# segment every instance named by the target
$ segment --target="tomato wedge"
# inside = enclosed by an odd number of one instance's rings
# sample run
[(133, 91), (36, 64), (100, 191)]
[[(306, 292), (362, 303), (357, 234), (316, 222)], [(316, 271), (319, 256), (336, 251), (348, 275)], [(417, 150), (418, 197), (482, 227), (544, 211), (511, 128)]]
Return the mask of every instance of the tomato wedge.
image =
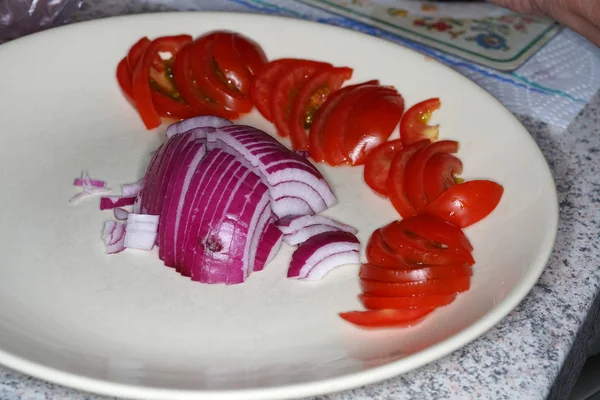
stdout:
[(251, 91), (251, 97), (256, 107), (259, 111), (267, 120), (272, 121), (272, 117), (270, 105), (270, 99), (274, 82), (288, 70), (292, 65), (301, 60), (293, 59), (278, 59), (268, 63), (262, 67), (256, 76)]
[(379, 81), (374, 80), (354, 85), (351, 85), (340, 89), (327, 98), (323, 105), (319, 107), (315, 114), (310, 128), (309, 139), (309, 146), (310, 154), (314, 161), (319, 162), (325, 162), (324, 140), (323, 136), (326, 123), (331, 113), (348, 92), (352, 91), (359, 86), (371, 85), (375, 86), (379, 85)]
[(461, 174), (463, 170), (463, 165), (461, 160), (451, 154), (444, 153), (434, 155), (428, 162), (423, 173), (424, 188), (427, 197), (430, 201), (436, 198), (449, 188), (460, 181), (456, 176)]
[(276, 127), (279, 135), (283, 137), (289, 136), (290, 131), (289, 126), (290, 116), (294, 100), (303, 85), (312, 77), (317, 73), (332, 65), (321, 63), (307, 60), (299, 60), (291, 65), (285, 74), (281, 75), (273, 82), (270, 100), (270, 105), (272, 120)]
[(126, 58), (127, 58), (127, 64), (129, 68), (130, 73), (133, 74), (134, 69), (138, 62), (141, 57), (151, 42), (147, 37), (143, 37), (131, 47)]
[(351, 110), (346, 125), (345, 133), (343, 139), (343, 145), (344, 153), (350, 161), (351, 165), (359, 165), (364, 164), (367, 155), (375, 148), (386, 141), (393, 132), (401, 117), (404, 110), (404, 100), (398, 93), (390, 94), (380, 94), (374, 93), (370, 95), (363, 96), (356, 101)]
[(116, 76), (117, 74), (117, 80), (121, 89), (127, 96), (131, 100), (133, 100), (132, 85), (131, 73), (128, 66), (127, 57), (124, 57), (119, 63), (117, 67)]
[(136, 107), (147, 129), (153, 129), (160, 125), (160, 117), (152, 101), (152, 90), (150, 84), (151, 70), (159, 53), (168, 52), (174, 57), (186, 45), (191, 42), (192, 38), (188, 35), (181, 35), (177, 36), (167, 36), (158, 38), (152, 41), (136, 64), (133, 71), (132, 78), (132, 93)]
[(385, 268), (378, 267), (372, 264), (361, 264), (359, 275), (361, 279), (386, 282), (405, 282), (422, 281), (434, 279), (458, 277), (459, 276), (472, 276), (472, 270), (469, 265), (461, 263), (438, 266), (423, 266), (420, 268), (403, 268), (399, 269)]
[(444, 247), (440, 244), (421, 237), (409, 231), (402, 226), (399, 221), (395, 221), (380, 229), (384, 241), (391, 249), (405, 258), (424, 264), (439, 265), (455, 263), (466, 263), (469, 265), (474, 265), (474, 260), (470, 252), (462, 248)]
[(473, 251), (473, 247), (463, 231), (455, 225), (436, 217), (428, 215), (420, 215), (413, 217), (407, 218), (397, 222), (397, 226), (405, 229), (423, 238), (433, 242), (445, 245), (452, 248), (459, 248), (471, 252)]
[(194, 117), (203, 114), (203, 112), (192, 107), (182, 102), (174, 100), (170, 97), (158, 92), (152, 92), (152, 99), (155, 107), (160, 116), (169, 118), (180, 119), (185, 119)]
[(405, 190), (409, 201), (418, 214), (426, 208), (429, 203), (425, 189), (424, 176), (424, 172), (427, 164), (433, 155), (447, 153), (456, 153), (458, 150), (458, 142), (446, 140), (431, 143), (426, 147), (418, 151), (408, 162), (405, 171)]
[(388, 193), (387, 184), (388, 177), (391, 164), (394, 157), (402, 148), (402, 141), (399, 139), (383, 143), (370, 152), (365, 161), (364, 174), (365, 181), (370, 188), (381, 195), (387, 197)]
[(417, 215), (417, 212), (408, 199), (405, 187), (406, 175), (406, 167), (411, 158), (420, 150), (429, 144), (430, 140), (422, 140), (402, 149), (395, 155), (390, 167), (387, 184), (389, 197), (394, 207), (403, 218), (406, 218)]
[(365, 308), (373, 310), (386, 309), (431, 309), (447, 305), (453, 302), (456, 297), (456, 293), (450, 294), (437, 294), (416, 296), (394, 297), (385, 297), (362, 294), (359, 297)]
[(413, 261), (407, 259), (394, 252), (385, 242), (381, 233), (381, 228), (374, 231), (369, 240), (366, 247), (366, 255), (368, 262), (380, 267), (391, 268), (418, 268), (422, 266)]
[(234, 32), (233, 36), (234, 46), (241, 58), (244, 62), (246, 67), (252, 76), (255, 77), (267, 62), (267, 58), (263, 50), (260, 45), (250, 39), (245, 37), (240, 34)]
[(365, 328), (403, 327), (407, 327), (412, 326), (420, 322), (425, 316), (433, 311), (432, 309), (385, 309), (381, 310), (357, 311), (340, 313), (339, 315), (345, 320), (357, 326)]
[(439, 125), (432, 126), (428, 125), (430, 119), (433, 112), (441, 107), (441, 103), (439, 98), (433, 98), (421, 102), (408, 109), (400, 121), (400, 136), (403, 143), (406, 146), (410, 145), (424, 139), (428, 139), (434, 141), (438, 139), (439, 131)]
[(426, 212), (428, 214), (436, 216), (461, 228), (469, 226), (479, 221), (487, 216), (496, 208), (500, 201), (504, 190), (502, 186), (494, 182), (487, 180), (473, 180), (452, 186), (444, 192), (427, 207)]
[(252, 76), (246, 65), (244, 60), (237, 50), (234, 40), (234, 33), (230, 32), (217, 32), (213, 34), (213, 48), (214, 60), (228, 85), (234, 88), (244, 96), (248, 96), (252, 82)]
[(361, 287), (365, 295), (379, 296), (384, 297), (398, 297), (411, 296), (453, 294), (463, 292), (470, 288), (470, 276), (461, 276), (452, 278), (427, 280), (423, 281), (394, 283), (376, 281), (361, 279)]
[(289, 130), (292, 147), (296, 150), (307, 150), (309, 147), (309, 140), (306, 130), (311, 127), (315, 113), (333, 92), (334, 93), (340, 88), (344, 81), (350, 79), (352, 75), (352, 69), (344, 67), (340, 68), (328, 67), (316, 73), (300, 88), (292, 103), (289, 121)]

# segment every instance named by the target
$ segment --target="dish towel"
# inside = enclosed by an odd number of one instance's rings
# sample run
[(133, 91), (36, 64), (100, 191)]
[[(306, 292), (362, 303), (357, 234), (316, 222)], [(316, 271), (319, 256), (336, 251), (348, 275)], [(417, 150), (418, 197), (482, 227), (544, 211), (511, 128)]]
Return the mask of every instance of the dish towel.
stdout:
[(519, 115), (527, 116), (554, 126), (559, 129), (565, 129), (587, 103), (600, 87), (600, 50), (581, 36), (568, 29), (562, 31), (523, 65), (514, 72), (504, 73), (463, 60), (410, 41), (368, 25), (292, 0), (153, 0), (133, 1), (111, 0), (85, 1), (81, 13), (86, 14), (101, 10), (103, 15), (114, 15), (126, 13), (181, 10), (179, 11), (227, 11), (259, 13), (301, 18), (352, 29), (393, 41), (434, 58), (454, 69), (482, 87), (494, 96), (512, 112)]

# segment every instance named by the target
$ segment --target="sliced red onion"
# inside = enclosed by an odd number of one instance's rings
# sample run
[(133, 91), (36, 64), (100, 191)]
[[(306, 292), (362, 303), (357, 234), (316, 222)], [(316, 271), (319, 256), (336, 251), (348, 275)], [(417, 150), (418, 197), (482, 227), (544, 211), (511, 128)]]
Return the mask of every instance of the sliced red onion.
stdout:
[(69, 203), (75, 204), (79, 202), (81, 200), (87, 197), (96, 195), (109, 193), (112, 189), (104, 188), (90, 188), (82, 190), (79, 194), (74, 195), (70, 200), (69, 198)]
[(114, 208), (114, 215), (117, 220), (127, 220), (128, 216), (130, 213), (130, 212), (122, 208)]
[(266, 225), (261, 236), (260, 241), (257, 246), (256, 253), (254, 260), (254, 271), (259, 271), (275, 257), (281, 246), (283, 236), (281, 232), (274, 224), (270, 223)]
[(322, 224), (317, 224), (305, 227), (291, 234), (283, 235), (283, 241), (289, 245), (295, 246), (300, 244), (312, 237), (322, 233), (327, 232), (340, 231), (340, 229), (336, 227), (328, 225)]
[(141, 191), (143, 187), (143, 179), (140, 180), (134, 183), (126, 184), (122, 185), (122, 196), (137, 196)]
[(356, 234), (358, 229), (322, 215), (299, 215), (297, 216), (289, 216), (279, 219), (275, 223), (284, 235), (290, 235), (295, 233), (304, 228), (314, 225), (326, 225), (337, 228), (340, 230)]
[(169, 138), (174, 135), (183, 133), (196, 128), (205, 128), (203, 127), (219, 128), (233, 124), (229, 120), (214, 116), (198, 116), (193, 118), (187, 119), (171, 125), (167, 128), (166, 133), (167, 137)]
[(125, 242), (126, 229), (125, 224), (113, 221), (106, 221), (105, 224), (102, 237), (105, 245), (107, 254), (112, 254), (119, 253), (125, 249), (124, 241)]
[(351, 233), (343, 231), (333, 231), (331, 232), (325, 232), (312, 237), (300, 245), (293, 254), (288, 273), (288, 278), (315, 280), (320, 279), (333, 269), (341, 265), (359, 263), (359, 250), (360, 244), (357, 238)]
[(92, 188), (106, 188), (106, 182), (102, 180), (92, 179), (89, 175), (87, 171), (83, 171), (80, 177), (74, 179), (73, 185), (81, 187), (85, 189)]
[(146, 223), (154, 225), (158, 225), (160, 216), (156, 215), (143, 214), (129, 213), (127, 221), (129, 227), (130, 224), (141, 223)]
[(121, 197), (123, 196), (109, 196), (107, 197), (102, 197), (100, 200), (100, 210), (106, 210), (113, 209), (118, 207), (122, 207), (129, 206), (134, 204), (137, 196)]
[(146, 250), (151, 250), (155, 244), (158, 231), (158, 224), (149, 222), (131, 222), (128, 220), (127, 228), (124, 241), (124, 246), (127, 248)]

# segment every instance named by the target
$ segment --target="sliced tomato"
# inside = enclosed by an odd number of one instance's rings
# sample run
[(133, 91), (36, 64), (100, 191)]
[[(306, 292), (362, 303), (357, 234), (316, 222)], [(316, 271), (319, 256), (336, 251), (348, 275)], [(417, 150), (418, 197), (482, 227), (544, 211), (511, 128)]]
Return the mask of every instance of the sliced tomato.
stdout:
[(494, 182), (487, 180), (473, 180), (452, 186), (444, 192), (436, 199), (430, 203), (426, 210), (427, 214), (436, 216), (461, 228), (469, 226), (479, 221), (487, 216), (496, 208), (500, 201), (504, 190), (502, 186)]
[(423, 238), (409, 231), (401, 225), (399, 221), (395, 221), (380, 229), (384, 241), (392, 250), (407, 259), (415, 261), (422, 264), (441, 265), (455, 263), (466, 263), (469, 265), (474, 265), (474, 260), (470, 252), (462, 248), (445, 247), (439, 243)]
[(252, 76), (246, 65), (245, 61), (238, 52), (234, 42), (234, 33), (230, 32), (215, 32), (213, 35), (213, 49), (214, 59), (218, 68), (222, 74), (227, 85), (234, 88), (244, 96), (249, 96), (252, 80)]
[(433, 279), (450, 278), (460, 276), (472, 276), (472, 270), (469, 265), (463, 263), (440, 265), (442, 266), (423, 266), (420, 268), (386, 268), (378, 267), (372, 264), (369, 263), (361, 265), (359, 276), (362, 279), (387, 282), (404, 282), (421, 281)]
[(455, 225), (433, 216), (427, 215), (420, 215), (403, 219), (397, 223), (397, 227), (402, 227), (419, 236), (430, 241), (448, 246), (452, 248), (459, 248), (467, 251), (472, 252), (473, 248), (470, 242), (462, 230)]
[(288, 70), (274, 81), (272, 87), (270, 101), (270, 105), (272, 120), (276, 127), (279, 135), (283, 137), (289, 136), (290, 129), (289, 124), (292, 109), (292, 105), (300, 89), (317, 73), (331, 66), (330, 64), (321, 63), (305, 60), (299, 60), (289, 66)]
[(251, 91), (251, 97), (256, 107), (259, 111), (267, 120), (272, 121), (270, 101), (273, 83), (289, 69), (291, 65), (298, 61), (297, 59), (277, 59), (264, 65), (256, 76)]
[(443, 141), (433, 142), (418, 151), (408, 162), (405, 169), (405, 192), (410, 203), (417, 213), (421, 213), (427, 206), (430, 200), (427, 196), (425, 189), (424, 176), (425, 169), (427, 164), (432, 157), (437, 154), (450, 153), (457, 153), (459, 144), (456, 141), (444, 140)]
[(327, 98), (324, 104), (316, 111), (310, 128), (309, 139), (309, 147), (311, 158), (317, 162), (325, 162), (325, 152), (323, 148), (323, 135), (325, 126), (330, 114), (347, 93), (360, 86), (369, 85), (378, 86), (380, 81), (374, 80), (354, 85), (351, 85), (340, 89)]
[(433, 311), (432, 309), (384, 309), (382, 310), (356, 311), (340, 313), (339, 315), (345, 320), (357, 326), (365, 328), (406, 327), (412, 326), (422, 321), (424, 317)]
[(381, 195), (387, 197), (388, 193), (387, 184), (388, 177), (391, 164), (394, 157), (402, 148), (402, 141), (399, 139), (383, 143), (370, 152), (365, 161), (364, 174), (365, 181), (369, 187)]
[(411, 158), (420, 150), (430, 144), (429, 140), (422, 140), (402, 149), (395, 155), (390, 167), (387, 184), (389, 197), (394, 207), (403, 218), (406, 218), (417, 215), (417, 212), (408, 199), (405, 187), (406, 175), (406, 167)]
[(125, 57), (118, 64), (116, 73), (118, 82), (120, 87), (130, 100), (133, 100), (132, 85), (131, 73), (127, 61), (127, 57)]
[(461, 174), (463, 169), (463, 165), (461, 160), (451, 154), (445, 153), (434, 155), (428, 162), (425, 168), (423, 176), (424, 186), (427, 197), (430, 201), (437, 198), (443, 192), (460, 181), (456, 176)]
[(361, 279), (361, 287), (365, 295), (388, 297), (397, 297), (412, 296), (453, 294), (467, 291), (470, 287), (470, 276), (462, 276), (453, 278), (426, 280), (423, 281), (394, 283), (376, 281)]
[(454, 292), (450, 294), (436, 294), (415, 296), (395, 297), (386, 297), (363, 294), (359, 295), (359, 297), (365, 308), (373, 310), (386, 309), (431, 309), (447, 305), (453, 302), (457, 296)]
[(129, 67), (130, 73), (133, 74), (134, 69), (143, 54), (151, 42), (147, 37), (143, 37), (131, 47), (126, 58), (127, 58), (127, 64)]
[(152, 94), (153, 103), (160, 116), (169, 118), (180, 119), (187, 119), (204, 114), (202, 110), (198, 110), (180, 101), (177, 101), (159, 92), (154, 91)]
[(323, 148), (326, 162), (331, 165), (334, 166), (348, 163), (348, 157), (345, 151), (344, 140), (348, 120), (351, 111), (355, 103), (363, 96), (373, 95), (375, 93), (393, 93), (394, 89), (386, 88), (376, 85), (361, 85), (346, 93), (331, 112), (328, 117), (323, 130)]
[(229, 119), (238, 119), (239, 113), (229, 109), (219, 104), (211, 98), (196, 85), (196, 81), (192, 75), (190, 66), (191, 46), (187, 46), (182, 49), (176, 57), (172, 67), (174, 81), (186, 103), (205, 114), (213, 115)]
[(267, 62), (267, 58), (263, 50), (260, 45), (250, 39), (243, 36), (241, 34), (235, 33), (233, 37), (234, 46), (241, 58), (245, 62), (245, 66), (253, 77), (255, 77)]
[(401, 256), (393, 251), (385, 242), (381, 233), (381, 228), (374, 231), (369, 240), (366, 247), (366, 254), (368, 262), (380, 267), (391, 268), (420, 268), (422, 265)]
[(344, 81), (350, 79), (352, 75), (352, 69), (344, 67), (340, 68), (326, 67), (312, 76), (299, 90), (292, 103), (289, 121), (289, 129), (290, 137), (293, 149), (298, 150), (307, 150), (309, 147), (309, 140), (306, 130), (310, 129), (313, 119), (315, 113), (332, 93), (334, 93), (340, 88)]
[(240, 92), (236, 86), (228, 81), (219, 67), (215, 59), (214, 54), (215, 45), (214, 43), (215, 37), (221, 35), (221, 32), (217, 32), (198, 38), (190, 47), (189, 61), (193, 77), (198, 88), (210, 98), (223, 107), (239, 113), (246, 113), (252, 110), (253, 104), (251, 99)]
[(349, 158), (351, 165), (360, 165), (364, 164), (367, 155), (380, 144), (385, 143), (394, 130), (400, 119), (404, 110), (404, 100), (398, 93), (390, 94), (374, 94), (363, 96), (356, 101), (351, 110), (346, 124), (346, 128), (344, 136), (344, 153)]
[(158, 38), (152, 41), (136, 64), (132, 76), (132, 92), (136, 107), (147, 129), (153, 129), (160, 125), (160, 117), (152, 101), (152, 90), (150, 84), (150, 74), (159, 53), (168, 52), (174, 57), (183, 47), (191, 42), (192, 38), (188, 35), (180, 35), (178, 36), (167, 36)]
[(430, 119), (433, 112), (441, 107), (441, 103), (439, 98), (433, 98), (421, 102), (408, 109), (402, 118), (400, 124), (400, 134), (402, 142), (406, 146), (424, 139), (428, 139), (434, 141), (438, 139), (439, 131), (439, 125), (432, 126), (428, 125)]

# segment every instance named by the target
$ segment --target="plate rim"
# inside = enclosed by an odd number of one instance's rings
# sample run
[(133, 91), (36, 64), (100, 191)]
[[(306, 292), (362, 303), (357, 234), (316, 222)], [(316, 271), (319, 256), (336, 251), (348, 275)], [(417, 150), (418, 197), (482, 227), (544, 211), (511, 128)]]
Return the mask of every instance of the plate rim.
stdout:
[[(531, 291), (545, 269), (553, 253), (558, 232), (559, 218), (558, 194), (552, 171), (544, 154), (527, 129), (503, 104), (477, 84), (441, 62), (434, 60), (437, 68), (443, 69), (457, 77), (464, 85), (470, 85), (483, 96), (496, 105), (498, 112), (503, 112), (506, 118), (519, 126), (527, 133), (522, 140), (529, 140), (545, 167), (546, 179), (553, 196), (551, 200), (552, 218), (549, 222), (550, 231), (539, 244), (542, 250), (536, 256), (530, 270), (495, 308), (461, 331), (425, 349), (389, 363), (361, 371), (330, 378), (286, 385), (245, 389), (218, 390), (175, 389), (119, 383), (106, 379), (91, 378), (34, 362), (12, 354), (0, 348), (0, 365), (30, 376), (67, 387), (103, 395), (151, 400), (166, 399), (208, 399), (212, 400), (265, 399), (290, 399), (342, 391), (380, 382), (422, 367), (440, 359), (470, 344), (503, 321), (509, 313), (515, 309)], [(228, 17), (264, 20), (286, 20), (309, 29), (319, 25), (320, 29), (336, 31), (342, 30), (351, 35), (367, 37), (382, 44), (418, 55), (424, 54), (404, 45), (348, 28), (320, 22), (279, 15), (222, 11), (168, 11), (121, 15), (74, 22), (38, 32), (15, 39), (0, 46), (0, 50), (20, 45), (54, 33), (80, 29), (84, 27), (137, 19)]]

